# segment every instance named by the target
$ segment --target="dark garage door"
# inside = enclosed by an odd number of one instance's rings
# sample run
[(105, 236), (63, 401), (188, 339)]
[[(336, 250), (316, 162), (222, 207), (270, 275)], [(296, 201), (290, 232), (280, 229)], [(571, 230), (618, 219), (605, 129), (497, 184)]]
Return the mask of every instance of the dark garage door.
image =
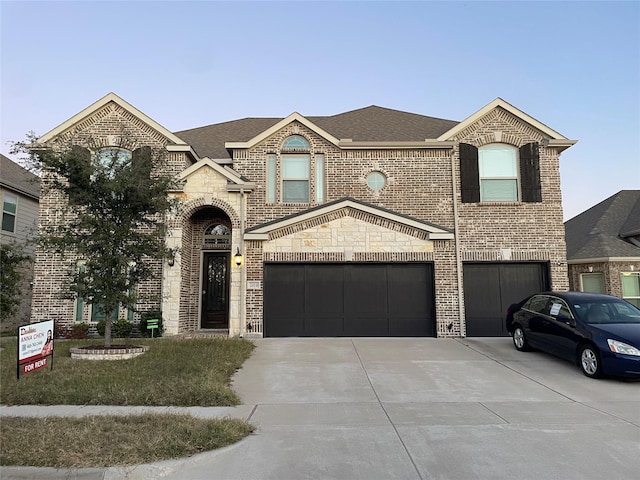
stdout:
[(433, 268), (431, 264), (414, 263), (402, 264), (349, 263), (345, 264), (266, 264), (264, 274), (264, 333), (265, 337), (314, 336), (435, 336)]
[(504, 323), (505, 312), (508, 306), (535, 292), (548, 290), (548, 263), (465, 263), (463, 267), (466, 328), (466, 336), (501, 336), (508, 335)]

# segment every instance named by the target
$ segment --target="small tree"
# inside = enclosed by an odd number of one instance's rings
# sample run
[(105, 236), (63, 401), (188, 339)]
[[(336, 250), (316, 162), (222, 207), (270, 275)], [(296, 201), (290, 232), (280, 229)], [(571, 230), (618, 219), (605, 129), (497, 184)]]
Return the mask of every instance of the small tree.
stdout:
[(168, 195), (175, 181), (166, 171), (165, 149), (138, 146), (133, 135), (124, 132), (119, 136), (116, 147), (101, 148), (98, 143), (89, 138), (60, 141), (56, 145), (39, 146), (36, 139), (31, 133), (25, 142), (14, 144), (14, 152), (27, 153), (30, 166), (41, 172), (43, 195), (51, 195), (66, 206), (55, 224), (42, 224), (38, 243), (46, 250), (63, 255), (72, 254), (82, 261), (82, 268), (73, 267), (69, 272), (69, 281), (64, 291), (71, 298), (78, 296), (106, 313), (105, 334), (105, 346), (111, 346), (111, 313), (121, 305), (132, 309), (136, 302), (135, 286), (154, 275), (150, 260), (167, 258), (169, 252), (165, 245), (166, 226), (165, 218), (172, 205)]
[(17, 305), (20, 303), (19, 292), (19, 285), (21, 278), (18, 268), (21, 264), (30, 258), (24, 254), (23, 247), (17, 244), (1, 244), (0, 248), (0, 319), (3, 321), (7, 320), (15, 313)]

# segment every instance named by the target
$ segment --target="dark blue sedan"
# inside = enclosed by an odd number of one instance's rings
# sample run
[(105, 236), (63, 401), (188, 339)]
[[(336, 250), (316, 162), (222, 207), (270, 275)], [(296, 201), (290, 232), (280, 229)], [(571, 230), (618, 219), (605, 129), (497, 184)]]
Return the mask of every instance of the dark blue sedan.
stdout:
[(534, 348), (550, 353), (576, 363), (587, 377), (596, 378), (604, 375), (634, 377), (640, 377), (640, 310), (633, 305), (619, 298), (607, 295), (577, 292), (544, 292), (532, 295), (509, 307), (506, 317), (506, 328), (512, 336), (515, 348), (521, 352)]

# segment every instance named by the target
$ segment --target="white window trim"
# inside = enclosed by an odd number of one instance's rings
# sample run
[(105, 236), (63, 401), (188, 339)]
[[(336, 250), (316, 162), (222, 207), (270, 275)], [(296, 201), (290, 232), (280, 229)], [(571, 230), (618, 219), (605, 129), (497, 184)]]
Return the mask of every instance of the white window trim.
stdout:
[[(521, 187), (520, 160), (519, 149), (512, 145), (504, 143), (493, 143), (485, 145), (478, 148), (478, 177), (480, 193), (480, 203), (512, 203), (521, 202), (522, 196)], [(483, 149), (484, 151), (491, 149), (489, 148), (499, 146), (506, 147), (515, 153), (515, 177), (483, 177), (481, 173), (481, 158)], [(482, 184), (483, 180), (516, 180), (516, 198), (512, 200), (492, 200), (483, 198), (483, 191)]]
[[(13, 230), (11, 231), (2, 229), (0, 231), (4, 234), (14, 235), (16, 234), (18, 218), (19, 208), (19, 196), (16, 194), (8, 192), (3, 192), (2, 199), (2, 216), (0, 219), (0, 223), (3, 222), (5, 214), (10, 215), (14, 217)], [(4, 209), (5, 200), (7, 197), (11, 197), (15, 198), (15, 213), (9, 212)], [(0, 224), (1, 229), (1, 223)]]

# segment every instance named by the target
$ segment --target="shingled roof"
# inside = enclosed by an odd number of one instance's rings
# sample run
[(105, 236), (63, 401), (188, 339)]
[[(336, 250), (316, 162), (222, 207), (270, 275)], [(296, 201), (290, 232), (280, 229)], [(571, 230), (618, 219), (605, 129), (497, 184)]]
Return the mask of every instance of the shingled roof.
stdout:
[(31, 197), (38, 200), (40, 196), (40, 178), (27, 170), (4, 155), (0, 154), (0, 184), (4, 188), (10, 189), (20, 193)]
[[(423, 141), (427, 139), (435, 139), (458, 124), (459, 122), (420, 115), (371, 105), (367, 107), (331, 116), (311, 116), (306, 118), (338, 139), (350, 139), (354, 141)], [(173, 133), (192, 146), (199, 156), (220, 159), (230, 158), (230, 153), (225, 147), (225, 142), (245, 142), (253, 138), (282, 120), (284, 118), (246, 118)]]
[(572, 260), (620, 257), (640, 257), (640, 247), (631, 242), (631, 238), (640, 242), (640, 190), (623, 190), (564, 223), (567, 247), (567, 260)]

